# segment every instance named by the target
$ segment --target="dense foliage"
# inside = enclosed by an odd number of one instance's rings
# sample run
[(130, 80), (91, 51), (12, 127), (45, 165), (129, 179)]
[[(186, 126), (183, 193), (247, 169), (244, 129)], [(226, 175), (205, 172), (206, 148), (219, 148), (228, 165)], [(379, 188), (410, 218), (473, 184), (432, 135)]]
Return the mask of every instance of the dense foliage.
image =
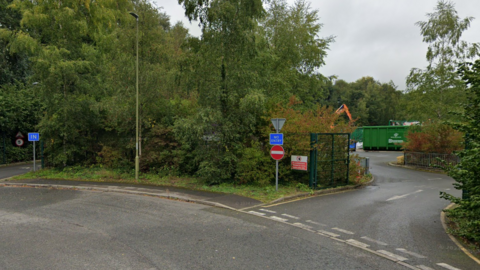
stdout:
[(451, 125), (434, 122), (426, 122), (421, 125), (414, 125), (409, 128), (405, 136), (407, 141), (401, 145), (405, 151), (432, 153), (450, 154), (462, 149), (464, 145), (464, 141), (462, 137), (462, 133), (456, 130)]
[(454, 233), (460, 236), (480, 244), (480, 131), (480, 60), (477, 60), (474, 64), (468, 63), (462, 65), (459, 73), (462, 77), (466, 85), (469, 97), (469, 102), (464, 105), (464, 112), (462, 116), (465, 120), (464, 123), (456, 125), (456, 128), (465, 133), (466, 144), (466, 149), (460, 152), (461, 163), (449, 170), (449, 175), (456, 180), (455, 187), (464, 193), (461, 199), (446, 193), (442, 193), (442, 197), (455, 203), (457, 207), (451, 210), (447, 211), (449, 217), (455, 221), (458, 227), (454, 228)]

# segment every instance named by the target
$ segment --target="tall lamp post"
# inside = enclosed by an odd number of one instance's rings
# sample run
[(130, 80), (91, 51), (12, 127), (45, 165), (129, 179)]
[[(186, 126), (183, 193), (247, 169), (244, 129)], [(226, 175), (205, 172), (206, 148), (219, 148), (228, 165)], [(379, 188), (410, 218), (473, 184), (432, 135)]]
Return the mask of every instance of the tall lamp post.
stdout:
[(138, 180), (139, 168), (139, 97), (138, 76), (138, 25), (138, 20), (139, 16), (135, 13), (134, 12), (130, 12), (130, 16), (131, 15), (136, 18), (136, 26), (137, 30), (136, 37), (136, 147), (135, 168), (135, 180)]

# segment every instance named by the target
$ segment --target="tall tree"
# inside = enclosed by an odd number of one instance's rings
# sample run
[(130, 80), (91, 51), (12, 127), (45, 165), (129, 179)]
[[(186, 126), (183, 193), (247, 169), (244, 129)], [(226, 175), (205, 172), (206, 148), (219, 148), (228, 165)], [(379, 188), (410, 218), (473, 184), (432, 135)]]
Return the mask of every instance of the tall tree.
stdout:
[(461, 65), (459, 71), (463, 79), (469, 95), (469, 99), (468, 103), (464, 104), (464, 112), (462, 115), (463, 123), (455, 125), (457, 129), (465, 133), (465, 149), (458, 153), (461, 159), (459, 164), (448, 170), (448, 174), (456, 181), (455, 188), (463, 191), (462, 197), (458, 197), (442, 192), (442, 197), (456, 204), (456, 207), (447, 211), (447, 215), (457, 224), (453, 230), (456, 235), (469, 240), (476, 244), (480, 243), (480, 150), (480, 67), (480, 59), (472, 63), (466, 63)]
[(470, 44), (460, 39), (462, 35), (469, 27), (473, 17), (467, 17), (462, 19), (458, 16), (453, 3), (440, 0), (435, 8), (435, 12), (427, 14), (428, 20), (416, 22), (416, 25), (420, 27), (421, 33), (423, 37), (423, 41), (429, 44), (426, 56), (429, 65), (424, 69), (413, 68), (407, 78), (407, 91), (411, 101), (412, 101), (407, 108), (410, 117), (422, 120), (433, 118), (445, 120), (453, 118), (447, 113), (450, 111), (455, 111), (461, 102), (465, 101), (465, 89), (464, 85), (456, 72), (456, 68), (459, 63), (479, 55), (480, 49), (478, 42)]
[(46, 150), (52, 154), (52, 163), (65, 165), (69, 162), (75, 162), (75, 157), (88, 155), (96, 150), (89, 148), (95, 139), (100, 117), (97, 111), (91, 109), (101, 92), (101, 81), (99, 77), (101, 69), (101, 55), (97, 49), (96, 44), (104, 41), (106, 37), (112, 34), (117, 24), (121, 24), (128, 14), (127, 10), (131, 9), (130, 1), (109, 1), (105, 0), (92, 2), (88, 0), (42, 1), (24, 1), (16, 0), (9, 6), (22, 14), (21, 28), (10, 47), (19, 50), (30, 48), (35, 55), (32, 59), (33, 80), (39, 82), (39, 92), (42, 97), (46, 107), (40, 126), (40, 130), (45, 137), (50, 139)]
[(16, 83), (16, 81), (25, 83), (29, 72), (29, 66), (28, 55), (26, 52), (15, 50), (15, 48), (11, 48), (12, 41), (15, 39), (20, 29), (21, 13), (18, 11), (9, 7), (12, 1), (13, 0), (0, 0), (0, 85)]

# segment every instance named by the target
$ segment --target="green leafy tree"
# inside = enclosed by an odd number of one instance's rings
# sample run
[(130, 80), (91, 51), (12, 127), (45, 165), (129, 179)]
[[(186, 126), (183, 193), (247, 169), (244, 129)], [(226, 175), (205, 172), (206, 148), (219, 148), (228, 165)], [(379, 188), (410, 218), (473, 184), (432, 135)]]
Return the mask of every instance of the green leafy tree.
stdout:
[(56, 165), (61, 164), (74, 163), (76, 159), (90, 155), (94, 150), (89, 148), (95, 140), (98, 131), (100, 118), (98, 112), (92, 110), (92, 106), (101, 93), (101, 81), (99, 76), (101, 69), (101, 55), (96, 47), (96, 42), (101, 42), (112, 33), (118, 23), (122, 23), (122, 18), (128, 17), (127, 10), (131, 8), (129, 1), (98, 1), (92, 2), (88, 0), (78, 1), (71, 0), (61, 1), (42, 1), (36, 2), (15, 0), (9, 7), (22, 13), (21, 27), (10, 47), (12, 52), (23, 51), (30, 51), (33, 55), (32, 59), (33, 80), (40, 82), (39, 92), (46, 108), (39, 126), (43, 136), (49, 139), (46, 151), (51, 154), (51, 162)]
[(463, 237), (476, 243), (480, 243), (480, 132), (480, 95), (480, 60), (477, 60), (474, 64), (470, 63), (462, 64), (459, 73), (462, 77), (467, 88), (467, 93), (469, 96), (469, 100), (464, 106), (464, 112), (462, 115), (463, 123), (454, 126), (459, 130), (465, 133), (466, 146), (464, 150), (458, 153), (461, 159), (460, 163), (449, 170), (448, 174), (457, 181), (454, 185), (456, 189), (463, 190), (464, 194), (463, 198), (455, 197), (446, 193), (441, 193), (442, 197), (449, 200), (457, 205), (456, 208), (447, 211), (447, 215), (456, 223), (457, 227), (453, 228), (453, 232), (458, 236)]
[(11, 44), (20, 29), (21, 13), (9, 7), (12, 1), (13, 0), (0, 0), (0, 85), (9, 84), (17, 82), (25, 83), (29, 72), (29, 68), (28, 54), (25, 52), (19, 52), (12, 48), (11, 49)]
[(419, 120), (434, 119), (448, 120), (453, 118), (447, 113), (450, 111), (456, 111), (460, 103), (464, 102), (466, 98), (465, 93), (465, 87), (456, 71), (457, 65), (467, 59), (471, 59), (479, 55), (480, 48), (478, 43), (470, 44), (460, 39), (462, 35), (469, 27), (473, 17), (467, 17), (462, 19), (458, 16), (453, 3), (441, 0), (437, 4), (435, 12), (427, 14), (428, 20), (416, 22), (416, 25), (420, 27), (421, 33), (423, 37), (423, 41), (429, 44), (426, 56), (429, 65), (424, 69), (413, 68), (407, 78), (407, 89), (409, 102), (405, 109), (408, 111), (408, 117)]
[[(338, 108), (340, 105), (345, 104), (349, 107), (353, 119), (357, 119), (356, 123), (358, 126), (371, 125), (387, 125), (390, 119), (396, 119), (399, 109), (399, 102), (402, 95), (401, 91), (396, 90), (396, 86), (392, 82), (388, 83), (382, 83), (375, 80), (371, 77), (364, 77), (354, 82), (350, 83), (343, 80), (336, 80), (335, 83), (329, 86), (329, 94), (325, 104), (334, 107), (334, 109)], [(347, 120), (346, 116), (342, 116)]]

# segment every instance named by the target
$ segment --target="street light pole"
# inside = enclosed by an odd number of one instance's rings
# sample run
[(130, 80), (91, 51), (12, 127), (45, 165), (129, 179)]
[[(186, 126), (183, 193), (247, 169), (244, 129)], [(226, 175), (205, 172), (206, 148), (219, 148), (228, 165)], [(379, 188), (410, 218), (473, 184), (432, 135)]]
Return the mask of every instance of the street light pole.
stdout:
[(139, 16), (135, 13), (134, 12), (130, 12), (130, 16), (131, 15), (136, 18), (136, 147), (135, 168), (135, 180), (138, 180), (139, 168), (139, 97), (138, 76), (139, 73), (138, 68), (138, 20)]

